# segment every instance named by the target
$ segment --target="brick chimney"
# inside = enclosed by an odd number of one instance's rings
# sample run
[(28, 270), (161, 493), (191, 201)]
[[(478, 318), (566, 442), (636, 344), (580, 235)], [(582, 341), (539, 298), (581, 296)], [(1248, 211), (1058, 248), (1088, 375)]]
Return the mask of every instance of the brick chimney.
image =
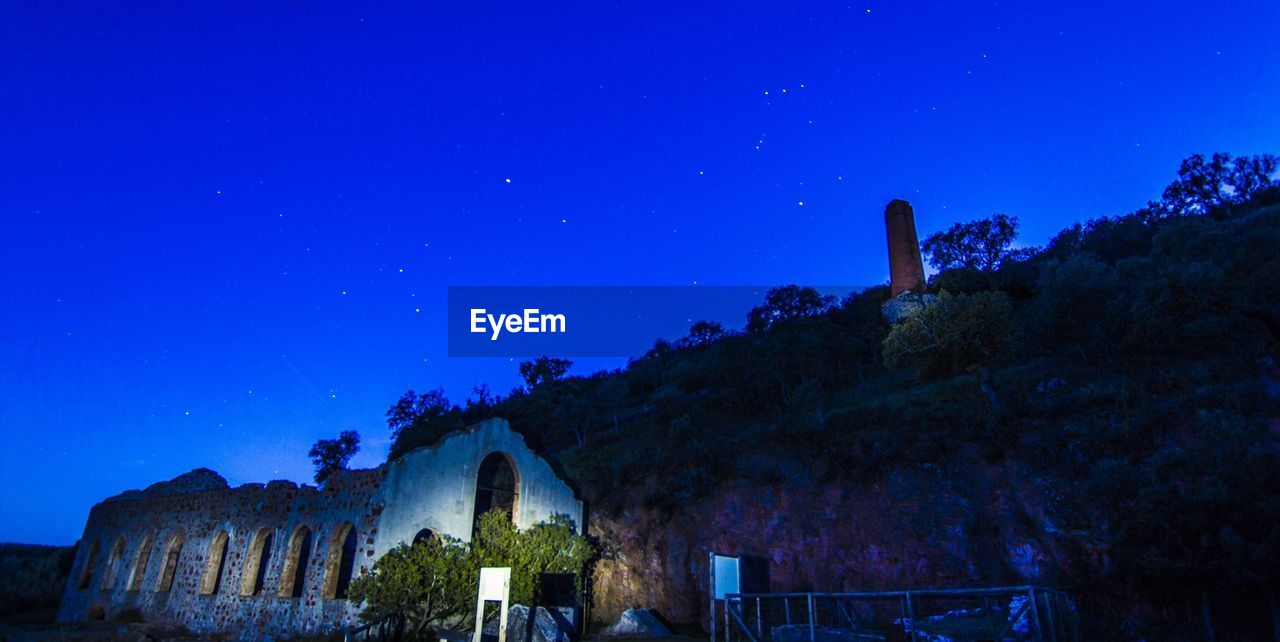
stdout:
[(891, 296), (895, 296), (905, 291), (921, 291), (925, 284), (925, 275), (914, 220), (914, 214), (910, 203), (896, 198), (885, 207), (885, 220), (888, 245), (891, 280)]

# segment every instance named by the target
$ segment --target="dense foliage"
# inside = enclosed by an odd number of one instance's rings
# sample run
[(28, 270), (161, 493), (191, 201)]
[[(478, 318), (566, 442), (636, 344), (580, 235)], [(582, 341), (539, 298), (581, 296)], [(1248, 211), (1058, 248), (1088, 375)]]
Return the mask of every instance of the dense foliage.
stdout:
[(542, 356), (533, 361), (521, 363), (518, 368), (521, 378), (525, 381), (528, 388), (533, 389), (545, 383), (549, 383), (560, 380), (568, 371), (572, 364), (569, 360)]
[(575, 533), (572, 522), (561, 516), (519, 531), (504, 513), (493, 511), (482, 516), (470, 545), (448, 535), (426, 538), (411, 545), (403, 543), (377, 560), (370, 572), (353, 579), (350, 588), (351, 600), (364, 605), (361, 618), (374, 621), (389, 613), (406, 614), (409, 630), (417, 637), (434, 639), (427, 633), (437, 628), (459, 626), (474, 613), (480, 568), (488, 566), (512, 567), (511, 602), (529, 605), (534, 603), (536, 584), (543, 574), (572, 574), (580, 576), (594, 551), (586, 538)]
[(1013, 251), (1016, 219), (998, 218), (958, 226), (936, 239), (927, 252), (942, 268), (928, 287), (937, 298), (919, 317), (890, 328), (880, 314), (889, 289), (876, 287), (834, 302), (798, 286), (777, 289), (749, 316), (747, 332), (699, 323), (685, 340), (662, 342), (618, 371), (559, 378), (462, 408), (451, 406), (421, 423), (403, 422), (393, 455), (433, 439), (445, 425), (459, 427), (493, 415), (502, 416), (569, 472), (595, 511), (614, 512), (633, 506), (671, 511), (731, 480), (759, 485), (866, 484), (908, 467), (964, 467), (957, 453), (982, 452), (983, 466), (1004, 469), (1051, 496), (1052, 536), (1066, 541), (1076, 554), (1050, 581), (1078, 591), (1098, 616), (1158, 638), (1160, 627), (1212, 629), (1215, 619), (1252, 618), (1253, 625), (1280, 628), (1280, 474), (1280, 446), (1275, 428), (1280, 418), (1280, 192), (1274, 182), (1276, 158), (1190, 157), (1159, 201), (1129, 215), (1096, 219), (1064, 230), (1042, 249)]
[(572, 521), (563, 516), (554, 516), (551, 521), (538, 523), (528, 529), (518, 530), (504, 514), (494, 511), (483, 516), (473, 537), (472, 550), (473, 562), (477, 567), (494, 566), (512, 566), (511, 599), (513, 603), (530, 604), (534, 602), (538, 578), (544, 574), (580, 574), (594, 550), (586, 538), (575, 533)]
[(1017, 235), (1018, 219), (1002, 214), (997, 214), (989, 218), (968, 222), (957, 223), (947, 230), (935, 233), (925, 238), (921, 243), (922, 253), (935, 268), (941, 270), (951, 270), (962, 269), (989, 272), (997, 269), (1009, 261), (1024, 258), (1028, 254), (1011, 249)]
[(883, 343), (884, 360), (889, 367), (917, 365), (926, 373), (936, 375), (959, 374), (980, 366), (998, 362), (1011, 356), (1016, 346), (1017, 330), (1013, 321), (1013, 308), (1009, 296), (1002, 292), (980, 292), (955, 296), (942, 290), (934, 299), (926, 303), (920, 313), (904, 319), (893, 326)]
[(364, 606), (361, 617), (372, 622), (389, 613), (404, 614), (410, 632), (416, 637), (426, 636), (433, 628), (456, 626), (473, 609), (477, 586), (478, 568), (467, 545), (453, 537), (439, 536), (408, 544), (400, 544), (378, 559), (370, 572), (352, 579), (349, 589), (350, 600)]

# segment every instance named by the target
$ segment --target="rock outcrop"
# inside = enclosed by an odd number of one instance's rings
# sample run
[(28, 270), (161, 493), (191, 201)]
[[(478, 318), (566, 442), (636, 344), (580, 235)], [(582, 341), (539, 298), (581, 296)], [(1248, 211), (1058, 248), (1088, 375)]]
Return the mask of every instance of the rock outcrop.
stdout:
[(658, 638), (671, 636), (673, 632), (648, 610), (641, 608), (630, 608), (623, 612), (619, 617), (616, 622), (602, 631), (601, 636), (607, 638)]
[(931, 294), (924, 294), (914, 291), (904, 291), (892, 297), (881, 306), (882, 315), (886, 322), (892, 324), (904, 319), (919, 315), (927, 305), (936, 301), (937, 297)]
[(728, 482), (709, 495), (668, 512), (635, 506), (618, 515), (594, 514), (590, 532), (602, 543), (603, 553), (594, 570), (592, 620), (611, 623), (632, 606), (651, 608), (671, 622), (706, 626), (708, 607), (708, 552), (765, 558), (771, 591), (821, 591), (844, 592), (1060, 582), (1067, 560), (1089, 555), (1056, 531), (1045, 515), (1049, 497), (1031, 480), (1014, 479), (1011, 472), (971, 462), (966, 471), (942, 471), (926, 465), (892, 473), (882, 482), (865, 486), (795, 484), (760, 488), (745, 482)]
[[(531, 622), (529, 615), (531, 609), (524, 605), (516, 604), (509, 607), (506, 642), (569, 642), (573, 627), (571, 620), (558, 610), (537, 607), (535, 615)], [(497, 640), (499, 621), (495, 619), (486, 623), (482, 630), (486, 640)]]

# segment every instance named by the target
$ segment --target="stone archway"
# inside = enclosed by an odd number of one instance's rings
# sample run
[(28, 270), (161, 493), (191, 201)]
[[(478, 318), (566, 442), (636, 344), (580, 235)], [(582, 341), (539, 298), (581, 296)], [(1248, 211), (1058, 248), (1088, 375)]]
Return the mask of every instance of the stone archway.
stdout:
[(279, 597), (301, 598), (305, 590), (305, 579), (310, 564), (313, 545), (313, 537), (311, 529), (305, 525), (299, 525), (295, 530), (289, 541), (278, 593)]
[(350, 581), (353, 575), (357, 542), (355, 526), (347, 521), (338, 525), (329, 537), (325, 571), (321, 594), (323, 599), (346, 599)]
[(201, 579), (199, 593), (203, 595), (209, 595), (218, 593), (221, 587), (225, 571), (227, 556), (227, 549), (229, 542), (229, 533), (225, 530), (220, 530), (213, 538), (209, 546)]
[(477, 474), (473, 520), (473, 531), (478, 525), (481, 516), (489, 512), (496, 511), (501, 512), (514, 522), (517, 515), (520, 486), (519, 472), (510, 456), (500, 451), (496, 451), (488, 454), (481, 462)]

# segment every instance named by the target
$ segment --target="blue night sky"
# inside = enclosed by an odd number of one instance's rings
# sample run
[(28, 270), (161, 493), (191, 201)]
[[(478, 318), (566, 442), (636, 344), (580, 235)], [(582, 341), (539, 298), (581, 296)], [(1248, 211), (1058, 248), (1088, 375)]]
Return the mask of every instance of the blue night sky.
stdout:
[[(894, 196), (912, 200), (922, 234), (1001, 211), (1022, 218), (1024, 244), (1039, 244), (1072, 221), (1133, 210), (1159, 194), (1184, 156), (1197, 152), (1280, 152), (1280, 6), (1273, 2), (1045, 3), (875, 3), (847, 4), (610, 3), (410, 3), (372, 8), (354, 3), (8, 3), (0, 12), (0, 408), (0, 540), (67, 544), (76, 540), (92, 503), (204, 465), (236, 483), (275, 479), (310, 480), (309, 444), (352, 427), (366, 438), (355, 466), (379, 464), (389, 443), (382, 412), (405, 390), (443, 386), (458, 403), (480, 382), (504, 393), (517, 383), (514, 361), (447, 358), (442, 307), (450, 284), (861, 284), (888, 280), (881, 210)], [(616, 361), (579, 362), (576, 373), (619, 365)]]

